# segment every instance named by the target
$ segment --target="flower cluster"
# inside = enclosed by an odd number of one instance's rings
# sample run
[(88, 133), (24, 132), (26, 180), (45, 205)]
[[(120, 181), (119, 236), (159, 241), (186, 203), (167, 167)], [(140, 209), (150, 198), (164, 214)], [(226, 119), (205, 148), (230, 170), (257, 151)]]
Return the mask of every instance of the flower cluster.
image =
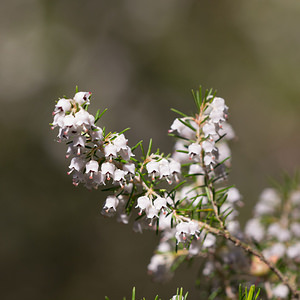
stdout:
[(79, 183), (83, 183), (88, 189), (96, 188), (100, 185), (104, 185), (109, 181), (118, 184), (123, 187), (127, 179), (135, 174), (135, 165), (129, 160), (133, 155), (130, 148), (127, 144), (127, 140), (123, 134), (117, 133), (110, 133), (104, 137), (103, 133), (103, 129), (96, 125), (97, 118), (87, 112), (87, 108), (90, 103), (91, 92), (77, 92), (72, 100), (63, 98), (58, 101), (53, 112), (54, 118), (52, 125), (52, 129), (59, 127), (58, 142), (64, 142), (68, 145), (66, 157), (71, 159), (68, 174), (72, 174), (73, 180), (73, 184), (77, 186)]
[[(298, 271), (300, 264), (300, 205), (300, 190), (299, 186), (293, 186), (284, 191), (280, 191), (273, 188), (266, 188), (261, 194), (258, 202), (254, 208), (254, 217), (248, 221), (245, 228), (245, 232), (248, 237), (256, 242), (259, 242), (263, 250), (262, 252), (266, 259), (276, 264), (278, 263), (283, 264), (289, 268), (290, 274), (299, 285), (300, 277)], [(285, 299), (289, 295), (289, 290), (287, 286), (281, 284), (275, 285), (272, 289), (274, 296)], [(252, 264), (252, 273), (259, 276), (265, 276), (269, 271), (267, 266), (260, 263), (255, 260)]]
[(175, 133), (178, 138), (180, 138), (175, 145), (175, 152), (173, 155), (174, 158), (183, 163), (191, 162), (189, 172), (189, 174), (203, 174), (213, 170), (219, 175), (224, 174), (224, 168), (222, 165), (230, 156), (230, 150), (226, 142), (227, 141), (234, 138), (235, 134), (231, 127), (226, 121), (228, 117), (228, 109), (223, 98), (210, 96), (206, 99), (207, 101), (203, 102), (200, 113), (195, 117), (185, 117), (175, 119), (169, 131), (171, 133)]

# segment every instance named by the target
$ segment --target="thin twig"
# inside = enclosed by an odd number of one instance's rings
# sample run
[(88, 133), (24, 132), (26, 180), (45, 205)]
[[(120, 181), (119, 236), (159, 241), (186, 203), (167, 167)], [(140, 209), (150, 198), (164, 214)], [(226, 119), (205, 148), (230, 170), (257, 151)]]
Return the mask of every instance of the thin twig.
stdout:
[[(231, 235), (227, 230), (214, 228), (207, 224), (201, 221), (197, 221), (200, 227), (208, 231), (209, 232), (219, 236), (221, 236), (235, 244), (235, 246), (240, 247), (246, 251), (247, 252), (252, 254), (260, 259), (260, 261), (264, 262), (269, 268), (273, 273), (275, 273), (282, 283), (286, 285), (290, 290), (292, 294), (296, 299), (300, 299), (300, 293), (297, 289), (279, 269), (271, 262), (266, 259), (262, 253), (251, 247), (251, 246), (237, 238)], [(190, 219), (186, 217), (177, 215), (177, 219), (178, 218), (184, 221), (190, 221)]]

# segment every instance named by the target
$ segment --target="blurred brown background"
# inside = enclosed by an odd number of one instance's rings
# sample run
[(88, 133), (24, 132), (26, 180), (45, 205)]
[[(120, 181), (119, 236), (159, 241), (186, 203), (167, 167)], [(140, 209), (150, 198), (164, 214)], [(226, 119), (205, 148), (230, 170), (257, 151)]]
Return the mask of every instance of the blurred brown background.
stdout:
[(1, 143), (0, 272), (0, 298), (8, 300), (27, 299), (104, 299), (105, 294), (114, 300), (130, 294), (133, 286), (137, 287), (137, 298), (145, 296), (150, 300), (158, 293), (164, 300), (172, 296), (179, 285), (190, 292), (190, 299), (199, 299), (199, 291), (194, 290), (194, 281), (199, 263), (190, 268), (186, 264), (178, 270), (173, 281), (165, 285), (153, 283), (146, 273), (146, 268), (158, 239), (151, 231), (141, 235), (132, 233), (131, 227), (118, 224), (112, 219), (106, 219), (99, 214), (105, 197), (100, 191), (90, 192), (81, 187), (75, 188), (66, 174), (68, 163), (64, 158), (65, 146), (54, 143), (55, 133), (48, 128), (55, 100), (62, 95), (73, 96), (77, 84), (81, 90), (93, 91), (92, 112), (100, 108), (110, 108), (100, 123), (110, 129), (119, 131), (127, 127), (132, 128), (127, 134), (131, 146), (141, 139), (147, 141), (153, 136), (155, 146), (166, 152), (172, 151), (173, 140), (167, 137), (167, 130), (175, 116), (169, 109), (174, 107), (188, 113), (194, 111), (190, 90), (199, 86), (218, 89), (218, 95), (225, 98), (230, 110), (230, 119), (239, 139), (232, 144), (233, 164), (230, 183), (235, 183), (243, 195), (246, 205), (241, 211), (241, 223), (245, 222), (262, 188), (269, 185), (268, 177), (279, 178), (283, 169), (291, 173), (299, 166), (300, 50), (300, 2), (296, 0), (281, 1), (177, 0), (148, 1), (144, 0), (103, 1), (79, 0), (2, 0), (0, 6), (0, 96), (1, 106), (0, 123), (2, 135)]

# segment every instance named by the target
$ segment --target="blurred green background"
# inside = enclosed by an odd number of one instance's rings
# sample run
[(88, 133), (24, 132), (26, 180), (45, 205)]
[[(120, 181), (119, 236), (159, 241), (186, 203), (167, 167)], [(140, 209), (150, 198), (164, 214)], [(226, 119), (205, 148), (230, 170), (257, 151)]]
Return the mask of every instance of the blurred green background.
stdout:
[(164, 300), (173, 295), (178, 285), (190, 292), (190, 299), (198, 299), (200, 294), (193, 286), (199, 262), (190, 267), (183, 265), (170, 283), (163, 285), (152, 282), (145, 270), (159, 238), (152, 233), (134, 234), (129, 226), (121, 225), (100, 215), (101, 207), (105, 197), (100, 191), (90, 192), (81, 187), (75, 188), (66, 174), (68, 163), (64, 158), (65, 146), (54, 142), (55, 134), (49, 128), (54, 101), (62, 95), (73, 96), (77, 84), (81, 90), (93, 91), (91, 112), (95, 113), (98, 108), (110, 108), (100, 123), (110, 129), (119, 131), (127, 127), (133, 128), (126, 134), (131, 146), (141, 139), (147, 141), (153, 136), (155, 146), (166, 152), (172, 151), (173, 141), (167, 137), (167, 130), (175, 117), (169, 107), (174, 107), (188, 113), (194, 111), (190, 90), (199, 86), (217, 89), (218, 95), (224, 97), (230, 109), (230, 121), (239, 137), (232, 143), (233, 165), (230, 182), (235, 184), (244, 196), (245, 205), (241, 210), (241, 221), (244, 225), (261, 190), (269, 184), (268, 177), (280, 178), (282, 170), (293, 173), (299, 164), (300, 52), (300, 2), (296, 0), (279, 1), (177, 0), (148, 1), (144, 0), (103, 1), (79, 0), (2, 0), (0, 6), (0, 96), (1, 106), (0, 123), (2, 135), (1, 159), (0, 256), (0, 298), (8, 300), (31, 299), (104, 299), (105, 294), (114, 300), (129, 295), (133, 286), (137, 286), (137, 296), (151, 299), (158, 293)]

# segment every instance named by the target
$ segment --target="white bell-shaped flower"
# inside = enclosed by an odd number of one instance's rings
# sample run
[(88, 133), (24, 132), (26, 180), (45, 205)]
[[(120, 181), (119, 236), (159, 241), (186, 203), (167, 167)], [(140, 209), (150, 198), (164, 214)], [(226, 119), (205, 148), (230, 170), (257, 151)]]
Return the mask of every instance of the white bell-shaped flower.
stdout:
[(216, 150), (215, 145), (214, 147), (214, 143), (215, 142), (206, 140), (202, 143), (202, 147), (206, 154), (207, 153), (212, 153), (212, 151)]
[(117, 156), (117, 147), (114, 145), (110, 143), (111, 144), (107, 144), (104, 148), (105, 157), (109, 158), (110, 163), (114, 157), (115, 159)]
[(89, 178), (91, 179), (93, 178), (93, 174), (96, 172), (98, 172), (99, 166), (98, 162), (95, 160), (89, 160), (91, 161), (87, 162), (86, 167), (86, 173), (89, 174)]
[(55, 106), (55, 109), (53, 114), (54, 114), (58, 112), (65, 112), (70, 111), (72, 106), (70, 100), (71, 99), (67, 99), (63, 98), (59, 100)]
[(167, 159), (164, 158), (159, 161), (159, 170), (160, 178), (166, 177), (170, 176), (170, 172), (169, 163)]
[(160, 214), (159, 219), (159, 229), (164, 231), (165, 230), (171, 230), (171, 226), (172, 218), (173, 214), (172, 213), (170, 214)]
[(126, 172), (120, 169), (116, 169), (114, 173), (114, 178), (113, 176), (114, 181), (119, 183), (121, 187), (124, 187), (124, 183), (126, 182), (125, 178)]
[(180, 134), (184, 128), (185, 127), (187, 127), (181, 122), (180, 122), (178, 118), (176, 118), (171, 125), (169, 132), (177, 131)]
[(124, 164), (123, 166), (123, 170), (130, 174), (134, 175), (135, 173), (135, 164), (133, 163), (127, 163), (129, 164)]
[(167, 203), (165, 198), (159, 197), (158, 197), (154, 200), (153, 204), (156, 209), (160, 211), (161, 209), (162, 211), (162, 209), (167, 207)]
[(217, 124), (221, 124), (220, 123), (225, 121), (224, 113), (223, 111), (215, 110), (214, 110), (210, 113), (209, 118), (210, 116), (210, 121)]
[[(172, 132), (177, 131), (178, 134), (182, 137), (189, 139), (193, 139), (195, 136), (195, 132), (190, 128), (181, 122), (180, 119), (176, 118), (173, 122), (169, 131), (169, 133)], [(188, 123), (195, 128), (197, 127), (197, 124), (192, 120), (188, 118), (181, 118), (181, 120), (186, 122)]]
[(219, 111), (223, 112), (225, 109), (226, 108), (225, 101), (223, 98), (219, 97), (215, 97), (211, 103), (210, 106), (213, 112), (214, 111)]
[(74, 99), (77, 104), (78, 102), (78, 105), (89, 104), (90, 102), (89, 97), (90, 99), (91, 93), (92, 92), (77, 92), (74, 97), (73, 99)]
[(56, 115), (55, 113), (53, 120), (51, 129), (53, 130), (55, 127), (59, 126), (60, 128), (64, 127), (64, 123), (65, 115), (62, 113), (57, 113)]
[(104, 184), (105, 178), (103, 175), (99, 170), (98, 172), (94, 172), (93, 174), (93, 178), (92, 178), (95, 185), (97, 186), (101, 184)]
[(93, 128), (90, 132), (90, 134), (92, 141), (101, 141), (103, 138), (103, 131), (100, 127), (97, 127)]
[(110, 180), (111, 176), (112, 178), (114, 174), (116, 168), (114, 164), (109, 162), (104, 162), (101, 166), (101, 170), (102, 174), (106, 177), (107, 180)]
[(210, 166), (212, 169), (213, 164), (215, 164), (215, 159), (214, 155), (208, 154), (207, 153), (204, 157), (204, 162), (205, 166)]
[(169, 162), (169, 168), (170, 172), (174, 177), (177, 182), (178, 182), (179, 178), (178, 180), (178, 174), (181, 174), (181, 164), (175, 160), (174, 159), (170, 159)]
[(107, 197), (104, 205), (103, 208), (105, 210), (108, 212), (110, 210), (116, 211), (116, 209), (119, 203), (119, 199), (116, 197), (111, 195)]
[(146, 196), (142, 196), (137, 199), (137, 203), (136, 208), (140, 208), (140, 210), (139, 214), (140, 214), (145, 210), (151, 206), (152, 204), (151, 200)]
[(176, 229), (175, 237), (178, 243), (182, 242), (183, 244), (186, 241), (189, 236), (190, 232), (190, 224), (187, 222), (179, 222), (181, 223), (177, 224)]
[(66, 115), (63, 120), (63, 125), (64, 131), (63, 129), (63, 133), (66, 137), (68, 135), (70, 130), (72, 131), (76, 131), (77, 126), (76, 125), (76, 121), (74, 116), (70, 114), (71, 115)]
[(159, 174), (159, 163), (157, 161), (153, 160), (151, 160), (151, 161), (147, 163), (146, 168), (148, 172), (149, 175), (152, 175), (152, 179), (153, 181), (156, 176), (159, 176), (160, 172)]
[(130, 147), (129, 146), (125, 146), (127, 147), (123, 149), (122, 147), (119, 152), (119, 153), (122, 158), (123, 159), (128, 161), (128, 159), (129, 161), (131, 157), (135, 156), (132, 152)]
[(119, 135), (112, 141), (115, 146), (117, 147), (117, 151), (118, 151), (122, 150), (120, 149), (127, 150), (127, 144), (128, 140), (125, 138), (124, 134), (121, 134)]
[(84, 131), (87, 131), (93, 124), (94, 126), (94, 117), (88, 113), (88, 112), (83, 109), (80, 110), (80, 111), (75, 114), (76, 124), (78, 126), (82, 126)]
[[(158, 217), (158, 211), (151, 203), (151, 205), (147, 207), (145, 211), (146, 213), (147, 218), (152, 219), (155, 217)], [(151, 226), (152, 224), (150, 223), (149, 225)]]
[(82, 158), (78, 157), (73, 157), (69, 166), (70, 171), (67, 173), (70, 174), (75, 170), (78, 172), (79, 172), (83, 169), (85, 165), (85, 161)]
[(192, 158), (196, 156), (200, 156), (201, 150), (202, 150), (201, 146), (197, 143), (193, 143), (189, 145), (188, 149), (189, 153), (189, 157)]
[(81, 154), (83, 149), (84, 149), (86, 140), (85, 136), (79, 135), (81, 136), (75, 136), (73, 142), (73, 146), (77, 148), (77, 155), (80, 155)]
[(195, 221), (190, 221), (189, 224), (189, 233), (192, 235), (198, 236), (199, 232), (199, 224)]

